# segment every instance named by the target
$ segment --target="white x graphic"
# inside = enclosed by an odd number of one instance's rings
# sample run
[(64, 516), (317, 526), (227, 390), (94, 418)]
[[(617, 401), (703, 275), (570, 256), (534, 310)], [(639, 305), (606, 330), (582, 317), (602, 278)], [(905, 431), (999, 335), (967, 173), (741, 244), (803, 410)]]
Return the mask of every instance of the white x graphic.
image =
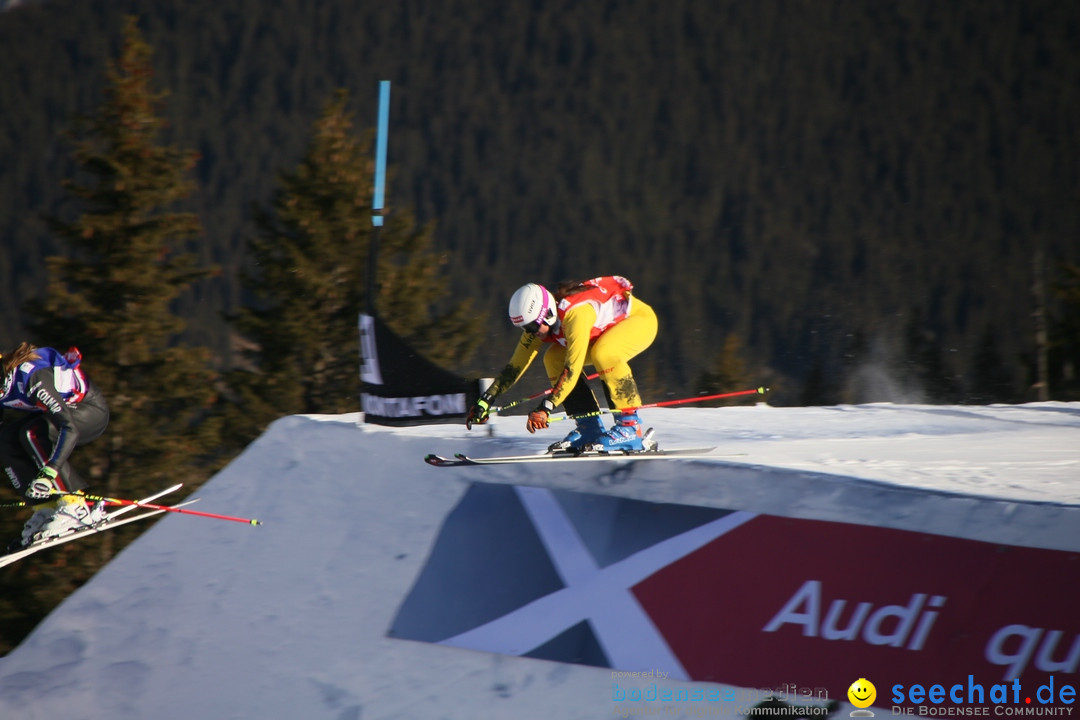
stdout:
[(551, 492), (542, 488), (516, 487), (517, 492), (562, 580), (566, 587), (529, 603), (506, 615), (441, 642), (447, 645), (510, 655), (523, 655), (584, 620), (588, 621), (612, 667), (622, 670), (662, 670), (674, 679), (689, 679), (685, 670), (630, 589), (643, 579), (755, 517), (753, 513), (735, 512), (651, 546), (603, 569), (599, 568), (567, 516)]

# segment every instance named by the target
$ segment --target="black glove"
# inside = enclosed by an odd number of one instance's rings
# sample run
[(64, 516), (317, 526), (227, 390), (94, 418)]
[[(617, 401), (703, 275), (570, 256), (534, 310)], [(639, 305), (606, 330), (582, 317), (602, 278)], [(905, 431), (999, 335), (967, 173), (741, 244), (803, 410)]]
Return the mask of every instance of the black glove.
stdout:
[(485, 392), (468, 411), (466, 419), (466, 427), (471, 430), (472, 424), (484, 424), (488, 422), (490, 405), (496, 397)]

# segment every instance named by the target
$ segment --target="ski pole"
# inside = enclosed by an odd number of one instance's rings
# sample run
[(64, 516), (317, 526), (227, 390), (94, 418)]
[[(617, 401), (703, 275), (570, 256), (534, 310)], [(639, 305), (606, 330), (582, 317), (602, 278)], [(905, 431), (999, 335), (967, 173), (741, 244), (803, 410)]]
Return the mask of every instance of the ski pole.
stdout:
[(663, 407), (703, 401), (759, 394), (763, 395), (769, 391), (769, 388), (763, 387), (733, 392), (723, 393), (705, 396), (697, 396), (674, 400), (663, 401), (641, 405), (635, 408), (627, 408), (631, 411), (644, 408)]
[[(545, 390), (512, 402), (505, 405), (490, 408), (489, 413), (498, 413), (502, 411), (513, 407), (528, 401), (552, 394), (553, 388), (549, 388)], [(585, 376), (585, 380), (593, 380), (599, 377), (599, 372)]]
[[(148, 509), (187, 514), (216, 519), (245, 523), (254, 526), (262, 523), (258, 520), (198, 511), (189, 509), (123, 499), (85, 494), (81, 496), (88, 500), (104, 502), (108, 504), (132, 506)], [(71, 493), (56, 493), (62, 495)]]
[(570, 415), (566, 414), (550, 417), (549, 421), (595, 417), (604, 414), (619, 412), (633, 412), (640, 409), (658, 407), (664, 407), (697, 402), (750, 395), (764, 394), (768, 392), (770, 388), (762, 387), (758, 388), (726, 393), (692, 397), (649, 403), (634, 407), (619, 410), (605, 409), (594, 412), (577, 415)]

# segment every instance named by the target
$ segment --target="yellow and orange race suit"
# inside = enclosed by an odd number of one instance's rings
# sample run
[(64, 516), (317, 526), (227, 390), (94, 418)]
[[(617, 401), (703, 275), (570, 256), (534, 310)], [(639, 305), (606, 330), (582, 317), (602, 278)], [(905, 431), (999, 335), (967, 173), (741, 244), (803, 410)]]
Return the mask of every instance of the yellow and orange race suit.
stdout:
[(580, 292), (569, 295), (558, 303), (558, 324), (542, 338), (533, 333), (523, 332), (511, 359), (492, 385), (490, 391), (494, 397), (508, 389), (522, 376), (545, 344), (550, 345), (544, 357), (544, 365), (553, 390), (549, 398), (554, 407), (560, 405), (572, 391), (586, 365), (593, 366), (604, 383), (615, 410), (641, 406), (642, 400), (627, 362), (649, 347), (656, 337), (658, 326), (656, 314), (650, 306), (631, 295), (632, 285), (620, 276), (607, 276), (587, 281)]

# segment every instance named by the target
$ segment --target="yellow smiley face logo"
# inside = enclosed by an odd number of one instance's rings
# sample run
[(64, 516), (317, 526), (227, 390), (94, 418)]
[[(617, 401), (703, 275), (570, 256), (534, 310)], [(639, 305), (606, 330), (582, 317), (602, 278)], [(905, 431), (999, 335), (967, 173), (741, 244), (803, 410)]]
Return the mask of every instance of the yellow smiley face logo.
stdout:
[(864, 678), (860, 678), (849, 687), (847, 692), (848, 698), (852, 705), (858, 708), (865, 708), (872, 705), (876, 698), (876, 688), (872, 683)]

